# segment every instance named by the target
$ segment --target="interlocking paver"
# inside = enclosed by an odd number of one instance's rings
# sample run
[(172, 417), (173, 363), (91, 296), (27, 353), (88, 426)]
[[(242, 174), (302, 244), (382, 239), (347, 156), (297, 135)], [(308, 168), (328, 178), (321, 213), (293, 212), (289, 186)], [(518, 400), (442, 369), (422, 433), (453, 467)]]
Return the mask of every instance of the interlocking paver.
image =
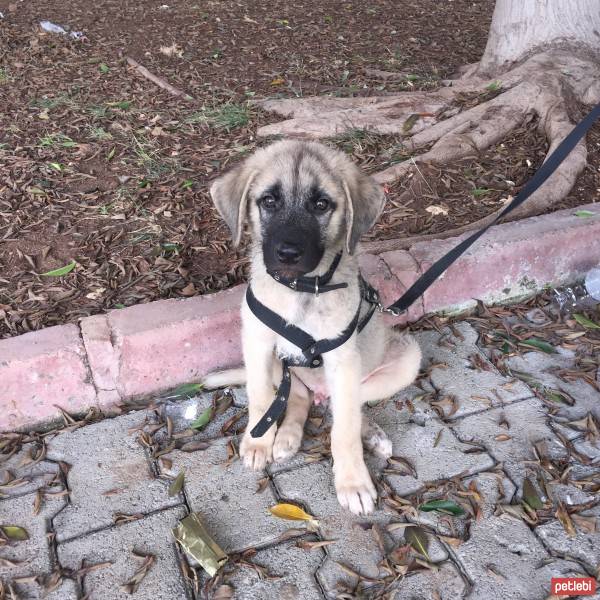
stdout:
[(90, 600), (124, 600), (132, 597), (120, 587), (128, 581), (140, 567), (141, 562), (132, 555), (132, 551), (145, 555), (151, 554), (157, 558), (133, 597), (138, 600), (186, 600), (192, 596), (185, 584), (180, 568), (176, 545), (171, 531), (186, 514), (184, 507), (176, 507), (157, 512), (139, 520), (101, 530), (58, 545), (58, 558), (63, 568), (78, 569), (83, 561), (88, 565), (111, 562), (110, 566), (89, 572), (84, 578), (83, 587)]
[(458, 410), (448, 418), (452, 420), (496, 406), (499, 406), (532, 396), (532, 391), (520, 381), (512, 380), (500, 374), (477, 346), (478, 333), (466, 321), (454, 325), (457, 336), (448, 326), (442, 329), (441, 334), (435, 331), (424, 331), (416, 334), (423, 356), (422, 368), (426, 368), (432, 365), (440, 365), (431, 369), (430, 381), (440, 394), (454, 396), (458, 402)]
[(523, 521), (514, 518), (508, 515), (487, 518), (472, 525), (470, 539), (455, 549), (455, 553), (474, 585), (470, 598), (477, 600), (498, 600), (508, 598), (516, 600), (544, 600), (549, 596), (551, 577), (563, 577), (573, 573), (581, 573), (582, 569), (576, 563), (559, 560), (552, 560), (541, 543)]
[(256, 571), (247, 567), (238, 567), (232, 575), (227, 577), (227, 582), (235, 589), (235, 600), (322, 600), (323, 595), (315, 577), (315, 573), (323, 559), (324, 555), (322, 549), (305, 550), (298, 547), (294, 541), (261, 550), (252, 558), (252, 562), (266, 568), (269, 574), (277, 579), (261, 579)]
[(573, 406), (563, 403), (557, 403), (553, 411), (557, 419), (564, 421), (571, 421), (583, 418), (590, 412), (600, 419), (600, 392), (593, 387), (583, 379), (577, 379), (570, 381), (560, 377), (556, 373), (561, 370), (577, 371), (575, 356), (573, 352), (561, 350), (559, 353), (551, 354), (536, 352), (528, 352), (521, 356), (515, 356), (510, 358), (507, 363), (511, 370), (525, 373), (533, 380), (551, 389), (567, 393), (575, 402)]
[(406, 422), (408, 410), (397, 411), (394, 402), (390, 402), (374, 408), (370, 411), (371, 418), (383, 428), (392, 441), (394, 455), (408, 460), (413, 465), (417, 476), (388, 474), (387, 479), (397, 494), (404, 496), (415, 492), (422, 488), (425, 483), (457, 476), (472, 474), (492, 468), (495, 464), (493, 458), (485, 452), (475, 453), (467, 453), (473, 447), (459, 441), (448, 426), (436, 418), (428, 418), (422, 426), (412, 422)]
[[(547, 548), (557, 555), (579, 560), (595, 573), (600, 566), (600, 531), (587, 532), (576, 525), (576, 537), (569, 537), (562, 524), (557, 519), (536, 527), (535, 531)], [(580, 516), (595, 519), (597, 524), (600, 516), (600, 507), (595, 507), (590, 510), (576, 513)]]
[[(27, 531), (29, 539), (22, 541), (12, 542), (5, 546), (0, 546), (0, 558), (19, 563), (12, 566), (4, 566), (0, 560), (0, 580), (8, 584), (15, 578), (38, 576), (48, 576), (55, 568), (50, 542), (47, 535), (50, 531), (50, 522), (53, 516), (65, 506), (67, 500), (63, 497), (48, 497), (44, 499), (37, 515), (33, 514), (36, 494), (32, 493), (21, 496), (4, 499), (0, 499), (0, 525), (14, 525), (22, 527)], [(36, 598), (41, 598), (44, 590), (35, 582), (12, 584), (19, 597)], [(60, 589), (54, 592), (56, 600), (74, 600), (78, 597), (74, 592), (72, 582), (65, 582)]]
[(480, 414), (469, 416), (452, 424), (453, 428), (461, 440), (477, 442), (485, 446), (494, 458), (502, 464), (504, 469), (514, 482), (520, 485), (527, 473), (526, 461), (535, 459), (533, 444), (537, 442), (555, 440), (555, 436), (548, 424), (548, 416), (547, 409), (539, 399), (529, 399), (501, 408), (493, 409)]
[(145, 410), (102, 421), (70, 432), (59, 434), (48, 442), (48, 458), (67, 462), (71, 467), (67, 477), (70, 491), (70, 504), (53, 519), (58, 541), (64, 541), (85, 533), (113, 524), (115, 513), (144, 514), (179, 503), (179, 498), (168, 498), (168, 484), (155, 478), (143, 448), (137, 440), (138, 433), (128, 431), (142, 426), (148, 414)]
[(275, 541), (282, 532), (289, 528), (289, 522), (283, 521), (270, 515), (267, 509), (278, 502), (270, 485), (260, 492), (257, 491), (261, 479), (265, 477), (266, 473), (258, 473), (246, 468), (239, 459), (228, 464), (227, 439), (214, 440), (207, 449), (190, 453), (174, 451), (167, 456), (173, 463), (169, 471), (164, 470), (166, 475), (173, 476), (185, 470), (185, 491), (187, 500), (192, 510), (201, 513), (205, 520), (208, 531), (226, 552), (232, 552), (269, 544)]

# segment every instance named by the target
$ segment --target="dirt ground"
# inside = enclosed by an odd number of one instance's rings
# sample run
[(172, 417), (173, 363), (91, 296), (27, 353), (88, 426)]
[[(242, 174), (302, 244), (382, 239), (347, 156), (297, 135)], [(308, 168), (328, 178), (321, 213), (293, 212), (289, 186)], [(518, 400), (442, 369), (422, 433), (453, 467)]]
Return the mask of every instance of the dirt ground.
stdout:
[[(357, 0), (285, 3), (277, 0), (248, 3), (233, 2), (133, 1), (98, 0), (94, 3), (0, 0), (0, 337), (6, 337), (136, 303), (217, 291), (244, 280), (244, 252), (232, 250), (225, 228), (212, 207), (207, 191), (209, 181), (264, 142), (255, 140), (255, 130), (273, 119), (250, 105), (251, 99), (329, 94), (348, 96), (434, 88), (463, 64), (475, 62), (483, 52), (494, 1), (376, 0), (366, 3)], [(547, 145), (531, 119), (494, 149), (439, 170), (431, 168), (415, 179), (391, 185), (385, 214), (368, 239), (382, 239), (422, 233), (435, 233), (476, 220), (497, 209), (509, 194), (513, 195), (542, 162)], [(370, 173), (407, 158), (398, 136), (379, 136), (360, 130), (329, 141), (347, 152)], [(561, 207), (592, 202), (600, 197), (600, 131), (598, 127), (588, 137), (590, 165)], [(155, 86), (126, 64), (129, 56), (189, 95), (192, 99), (176, 98)], [(45, 19), (83, 36), (43, 32), (39, 24)], [(393, 84), (373, 74), (373, 68), (403, 74)], [(62, 276), (42, 274), (70, 265), (70, 272)], [(464, 103), (478, 102), (478, 98), (463, 98)]]

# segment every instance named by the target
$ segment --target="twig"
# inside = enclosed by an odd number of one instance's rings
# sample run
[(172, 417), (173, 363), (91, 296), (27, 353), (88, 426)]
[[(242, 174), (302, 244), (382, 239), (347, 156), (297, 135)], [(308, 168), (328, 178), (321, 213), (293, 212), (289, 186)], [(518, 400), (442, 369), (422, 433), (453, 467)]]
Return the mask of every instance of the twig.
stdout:
[(182, 97), (186, 100), (191, 101), (195, 99), (183, 91), (173, 86), (160, 77), (153, 74), (145, 67), (132, 58), (127, 55), (126, 60), (129, 65), (133, 67), (143, 76), (161, 88), (167, 91), (172, 95), (176, 97)]

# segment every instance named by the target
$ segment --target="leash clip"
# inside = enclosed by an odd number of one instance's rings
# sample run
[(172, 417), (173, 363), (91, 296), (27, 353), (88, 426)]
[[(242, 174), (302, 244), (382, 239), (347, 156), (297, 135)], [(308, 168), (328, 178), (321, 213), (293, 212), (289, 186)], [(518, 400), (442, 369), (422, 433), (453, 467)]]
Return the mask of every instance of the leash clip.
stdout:
[(402, 310), (391, 308), (387, 308), (383, 306), (381, 302), (377, 302), (377, 310), (381, 313), (386, 313), (390, 314), (395, 317), (397, 317), (407, 312), (407, 309)]
[(314, 295), (315, 293), (315, 298), (318, 298), (319, 296), (319, 278), (317, 275), (315, 278), (315, 288)]

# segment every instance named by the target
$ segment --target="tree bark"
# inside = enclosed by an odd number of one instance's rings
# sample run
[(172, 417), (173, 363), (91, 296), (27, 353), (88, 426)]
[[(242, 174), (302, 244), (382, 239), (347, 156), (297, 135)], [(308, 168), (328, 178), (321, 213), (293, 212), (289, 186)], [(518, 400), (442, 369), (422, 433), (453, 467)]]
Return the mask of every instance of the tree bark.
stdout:
[(585, 51), (597, 54), (600, 49), (600, 0), (497, 0), (486, 47), (478, 68), (481, 73), (495, 75), (505, 70), (513, 63), (521, 60), (537, 52), (541, 52), (550, 48), (567, 47), (578, 54)]

